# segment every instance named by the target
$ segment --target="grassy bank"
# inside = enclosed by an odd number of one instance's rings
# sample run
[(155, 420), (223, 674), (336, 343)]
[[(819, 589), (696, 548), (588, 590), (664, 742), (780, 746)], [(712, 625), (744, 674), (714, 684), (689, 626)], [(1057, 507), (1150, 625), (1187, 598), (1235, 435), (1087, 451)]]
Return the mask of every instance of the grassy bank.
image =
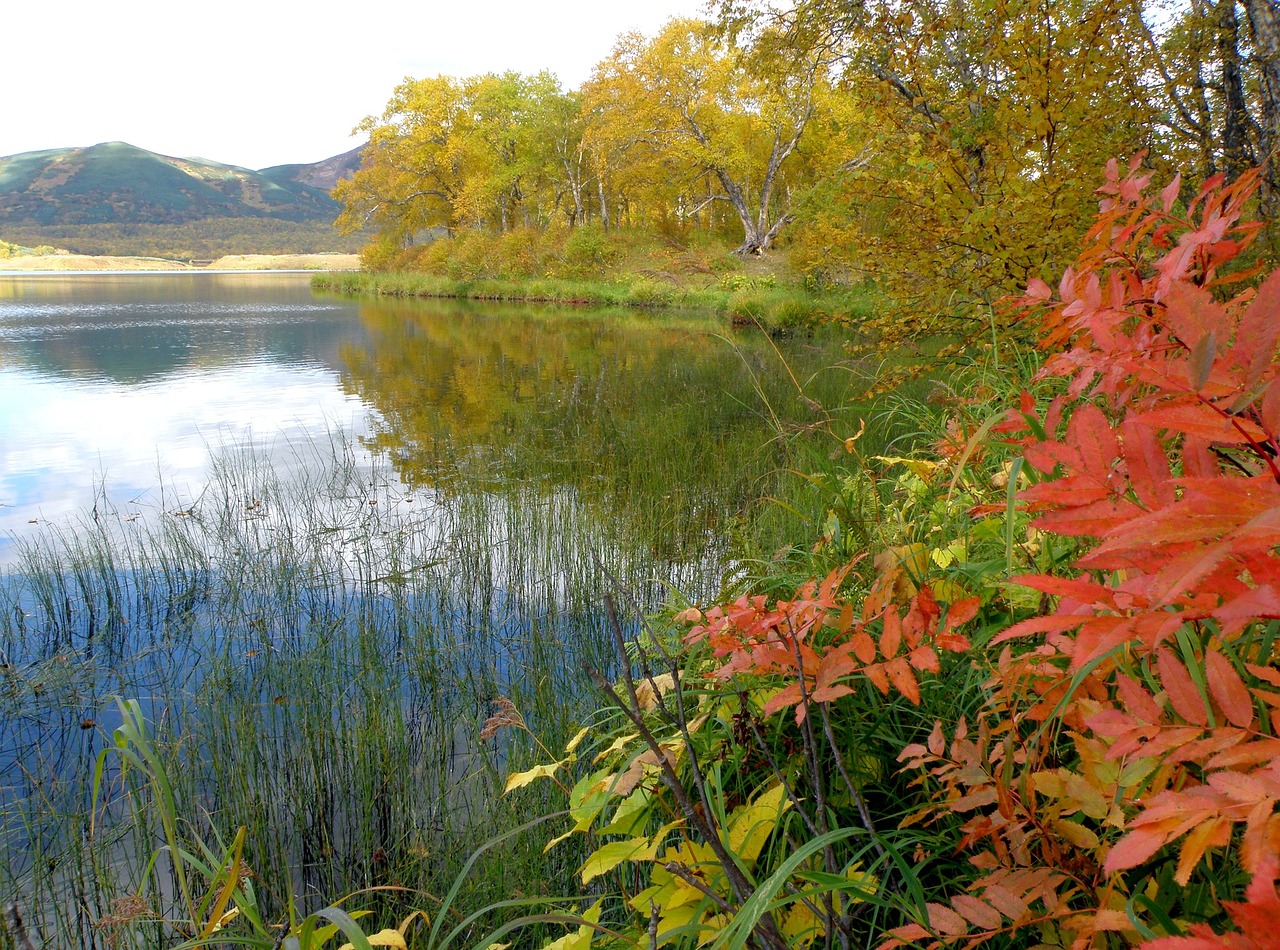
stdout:
[(545, 277), (456, 279), (439, 275), (397, 272), (377, 273), (323, 273), (312, 279), (313, 288), (347, 294), (402, 298), (421, 297), (544, 303), (567, 305), (696, 309), (724, 316), (736, 323), (757, 323), (774, 334), (859, 318), (872, 310), (873, 302), (867, 294), (851, 290), (815, 292), (800, 286), (775, 283), (771, 278), (752, 278), (737, 274), (706, 287), (636, 276), (602, 280)]

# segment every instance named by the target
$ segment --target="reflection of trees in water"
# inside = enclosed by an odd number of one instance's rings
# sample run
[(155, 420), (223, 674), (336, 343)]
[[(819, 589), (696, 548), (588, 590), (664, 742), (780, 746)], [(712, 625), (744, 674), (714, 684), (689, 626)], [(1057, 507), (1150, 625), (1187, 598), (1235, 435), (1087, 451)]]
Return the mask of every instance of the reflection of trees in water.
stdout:
[(317, 363), (336, 369), (338, 344), (355, 334), (354, 305), (318, 304), (304, 275), (240, 275), (184, 274), (176, 276), (42, 277), (35, 279), (0, 279), (0, 304), (5, 317), (0, 339), (0, 366), (22, 368), (61, 378), (99, 378), (123, 385), (150, 383), (196, 370), (267, 361), (295, 364)]
[[(675, 552), (693, 553), (729, 518), (742, 513), (771, 488), (784, 459), (763, 405), (796, 419), (812, 419), (767, 340), (742, 337), (730, 343), (707, 328), (628, 315), (530, 314), (511, 308), (473, 308), (451, 305), (425, 310), (378, 303), (361, 307), (369, 345), (344, 347), (345, 385), (379, 410), (371, 447), (386, 452), (408, 484), (509, 493), (533, 485), (569, 487), (600, 516), (626, 518), (639, 541)], [(811, 348), (800, 357), (815, 366), (838, 359), (838, 349)]]

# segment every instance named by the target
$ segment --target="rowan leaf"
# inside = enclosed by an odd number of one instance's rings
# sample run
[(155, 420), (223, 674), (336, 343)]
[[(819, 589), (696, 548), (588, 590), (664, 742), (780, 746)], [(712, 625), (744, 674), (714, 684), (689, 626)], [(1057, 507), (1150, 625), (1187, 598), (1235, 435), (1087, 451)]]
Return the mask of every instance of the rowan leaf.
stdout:
[(917, 680), (906, 658), (898, 657), (884, 664), (885, 673), (898, 691), (915, 705), (920, 705), (920, 695)]
[(970, 895), (962, 894), (951, 897), (951, 903), (953, 908), (968, 921), (975, 926), (985, 930), (996, 930), (1002, 926), (1002, 917), (999, 911), (986, 902)]
[(1280, 268), (1265, 280), (1241, 317), (1235, 347), (1248, 362), (1244, 385), (1246, 389), (1251, 388), (1258, 382), (1276, 357), (1277, 342), (1280, 338), (1280, 321), (1277, 317), (1280, 312)]
[(1183, 886), (1187, 885), (1194, 870), (1208, 847), (1221, 847), (1230, 843), (1231, 831), (1231, 824), (1226, 818), (1216, 816), (1196, 827), (1184, 838), (1174, 879), (1179, 884)]
[(1203, 698), (1183, 664), (1165, 647), (1156, 652), (1156, 668), (1165, 692), (1176, 712), (1187, 722), (1203, 726), (1208, 724), (1208, 717)]
[(1144, 862), (1158, 851), (1165, 843), (1167, 835), (1160, 831), (1138, 828), (1128, 833), (1109, 849), (1104, 865), (1104, 872), (1110, 874), (1136, 867)]
[(1205, 656), (1206, 678), (1209, 693), (1222, 709), (1227, 718), (1232, 724), (1246, 729), (1253, 721), (1254, 706), (1249, 691), (1233, 666), (1223, 655), (1213, 650), (1208, 650)]
[(1172, 504), (1176, 499), (1175, 485), (1172, 481), (1168, 459), (1164, 446), (1150, 427), (1137, 423), (1133, 418), (1126, 418), (1120, 426), (1125, 462), (1130, 484), (1138, 498), (1147, 508), (1157, 508)]
[(961, 936), (967, 933), (969, 929), (969, 924), (961, 915), (951, 908), (939, 903), (930, 902), (926, 905), (928, 913), (930, 927), (935, 931), (946, 936)]

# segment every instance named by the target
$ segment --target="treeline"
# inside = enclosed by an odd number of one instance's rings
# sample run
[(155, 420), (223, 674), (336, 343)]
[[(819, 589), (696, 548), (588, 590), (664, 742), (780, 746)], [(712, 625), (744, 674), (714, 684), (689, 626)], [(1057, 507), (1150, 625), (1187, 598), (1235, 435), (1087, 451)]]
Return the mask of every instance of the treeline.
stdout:
[(212, 218), (181, 224), (135, 224), (107, 223), (72, 225), (45, 225), (23, 224), (5, 226), (4, 238), (19, 245), (54, 245), (78, 254), (154, 257), (178, 260), (211, 259), (230, 254), (288, 254), (334, 252), (354, 253), (364, 243), (358, 236), (339, 234), (331, 225), (317, 222), (291, 222), (260, 218)]
[[(758, 0), (725, 0), (713, 21), (673, 20), (654, 37), (625, 34), (579, 90), (564, 90), (549, 73), (410, 79), (397, 88), (383, 113), (360, 126), (371, 137), (361, 170), (334, 193), (346, 205), (338, 227), (372, 234), (367, 260), (386, 267), (405, 260), (404, 249), (467, 230), (566, 229), (585, 223), (656, 230), (680, 239), (692, 230), (730, 236), (740, 254), (761, 253), (785, 243), (793, 265), (812, 282), (873, 279), (914, 312), (961, 314), (1059, 269), (1070, 257), (1096, 199), (1093, 184), (1106, 160), (1144, 152), (1152, 171), (1234, 176), (1271, 155), (1280, 118), (1280, 33), (1275, 6), (1267, 0), (1197, 2), (1169, 9), (1152, 0), (870, 0), (863, 4), (808, 0), (778, 10)], [(1266, 218), (1275, 202), (1277, 177), (1271, 165), (1260, 194)]]
[(4, 259), (21, 256), (43, 256), (56, 253), (56, 249), (47, 245), (42, 245), (34, 247), (28, 247), (0, 240), (0, 259)]

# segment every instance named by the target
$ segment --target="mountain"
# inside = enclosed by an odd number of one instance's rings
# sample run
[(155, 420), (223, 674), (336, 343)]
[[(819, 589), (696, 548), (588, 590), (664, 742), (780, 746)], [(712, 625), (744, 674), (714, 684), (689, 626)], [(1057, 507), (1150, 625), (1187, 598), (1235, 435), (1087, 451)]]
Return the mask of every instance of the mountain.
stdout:
[(274, 166), (260, 170), (260, 174), (270, 180), (282, 183), (290, 182), (320, 189), (327, 193), (333, 189), (339, 181), (349, 177), (359, 168), (361, 155), (364, 145), (341, 154), (312, 164), (298, 164)]
[(357, 168), (359, 149), (314, 164), (277, 166), (259, 171), (194, 158), (186, 159), (162, 155), (118, 141), (87, 147), (28, 152), (0, 158), (0, 225), (180, 224), (217, 218), (256, 218), (295, 222), (332, 222), (341, 209), (327, 194), (334, 184)]

